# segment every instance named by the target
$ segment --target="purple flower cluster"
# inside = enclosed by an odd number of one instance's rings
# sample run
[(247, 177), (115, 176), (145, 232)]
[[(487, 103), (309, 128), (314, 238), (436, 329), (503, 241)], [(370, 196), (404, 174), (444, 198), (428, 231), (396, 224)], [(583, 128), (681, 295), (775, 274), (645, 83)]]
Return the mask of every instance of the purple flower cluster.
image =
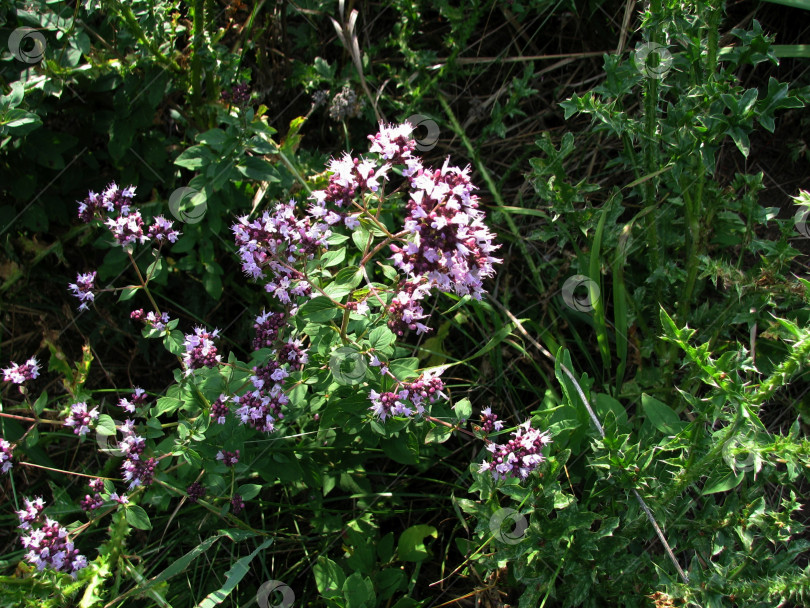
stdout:
[(542, 432), (530, 426), (530, 420), (527, 420), (511, 433), (513, 438), (507, 443), (502, 445), (493, 443), (488, 444), (487, 448), (493, 455), (492, 461), (481, 463), (479, 472), (490, 471), (495, 479), (505, 480), (507, 476), (518, 477), (524, 481), (534, 469), (545, 460), (544, 456), (540, 453), (543, 447), (552, 442), (548, 432)]
[(145, 314), (143, 309), (137, 309), (132, 311), (130, 317), (133, 320), (142, 321), (147, 325), (159, 331), (164, 331), (170, 320), (169, 315), (165, 312), (158, 315), (156, 312), (151, 311)]
[(427, 317), (421, 305), (421, 300), (430, 292), (430, 287), (426, 282), (404, 281), (398, 291), (387, 308), (389, 319), (387, 323), (390, 329), (399, 337), (403, 337), (407, 330), (415, 330), (418, 334), (427, 333), (431, 329), (420, 321)]
[(240, 494), (234, 494), (231, 503), (234, 514), (238, 514), (245, 508), (245, 504)]
[(206, 491), (205, 487), (201, 484), (197, 482), (193, 482), (186, 490), (188, 497), (188, 501), (192, 503), (196, 503), (200, 499), (205, 497)]
[(494, 430), (498, 431), (502, 430), (504, 424), (503, 421), (498, 420), (498, 416), (492, 413), (490, 406), (481, 411), (481, 422), (480, 431), (485, 434), (489, 434)]
[(89, 480), (88, 485), (93, 494), (94, 495), (86, 494), (85, 496), (80, 502), (81, 509), (87, 512), (100, 508), (104, 503), (101, 493), (104, 489), (103, 480), (99, 478)]
[(22, 385), (25, 381), (37, 378), (39, 374), (40, 367), (36, 358), (32, 357), (21, 366), (12, 361), (10, 367), (2, 370), (4, 375), (4, 381)]
[(239, 418), (242, 424), (246, 424), (260, 431), (270, 433), (276, 430), (275, 423), (285, 417), (281, 412), (281, 407), (288, 404), (289, 400), (282, 390), (281, 385), (275, 384), (268, 390), (255, 390), (240, 396), (234, 396), (233, 401), (239, 406), (235, 413)]
[[(387, 174), (391, 167), (388, 163), (379, 167), (374, 160), (354, 158), (347, 153), (340, 159), (332, 159), (329, 164), (329, 169), (331, 173), (327, 189), (313, 192), (311, 197), (316, 202), (309, 208), (309, 212), (313, 217), (322, 218), (328, 225), (333, 225), (343, 220), (347, 228), (353, 229), (360, 224), (355, 217), (346, 215), (346, 209), (350, 208), (353, 200), (366, 192), (378, 192), (381, 180), (387, 179)], [(327, 204), (334, 205), (338, 210), (328, 210)]]
[(224, 102), (238, 106), (246, 106), (250, 100), (251, 94), (249, 84), (245, 82), (241, 82), (232, 86), (230, 90), (227, 89), (222, 92), (221, 97)]
[(331, 233), (326, 224), (309, 217), (298, 219), (295, 215), (295, 200), (285, 204), (281, 203), (272, 212), (264, 211), (262, 218), (249, 222), (247, 216), (240, 217), (232, 227), (242, 263), (242, 270), (253, 279), (262, 281), (267, 292), (272, 294), (285, 305), (292, 305), (292, 296), (310, 295), (312, 289), (303, 274), (293, 268), (298, 263), (313, 258), (319, 247), (327, 248), (326, 240)]
[(111, 183), (101, 195), (95, 193), (91, 191), (88, 196), (84, 201), (79, 203), (79, 211), (78, 215), (81, 220), (87, 223), (96, 218), (101, 219), (105, 219), (107, 214), (116, 213), (126, 215), (129, 213), (132, 200), (135, 194), (135, 186), (130, 186), (122, 190), (114, 183)]
[(230, 452), (221, 450), (216, 454), (216, 459), (221, 461), (228, 467), (232, 467), (238, 464), (240, 451), (238, 449), (234, 452)]
[(69, 284), (69, 289), (74, 291), (73, 295), (79, 299), (81, 303), (78, 310), (88, 310), (88, 302), (94, 302), (94, 294), (92, 290), (95, 288), (96, 271), (93, 272), (77, 275), (77, 282), (73, 284)]
[(202, 327), (196, 327), (193, 334), (186, 334), (184, 344), (186, 352), (181, 356), (185, 367), (185, 375), (190, 375), (194, 369), (205, 367), (213, 367), (221, 362), (221, 355), (218, 354), (216, 345), (214, 344), (213, 340), (219, 337), (219, 330), (215, 329), (211, 332)]
[[(414, 413), (421, 416), (425, 411), (424, 402), (433, 403), (439, 398), (448, 399), (443, 391), (444, 385), (442, 380), (439, 376), (443, 370), (439, 369), (425, 371), (420, 377), (413, 381), (399, 383), (399, 390), (395, 392), (388, 392), (380, 393), (372, 389), (368, 395), (373, 405), (369, 408), (373, 414), (383, 421), (389, 416), (396, 415), (411, 417)], [(408, 404), (413, 405), (413, 410)]]
[(13, 467), (12, 458), (13, 446), (3, 438), (0, 438), (0, 473), (6, 473)]
[(132, 209), (132, 200), (135, 195), (135, 186), (130, 186), (122, 190), (113, 182), (101, 195), (95, 193), (91, 191), (86, 199), (79, 203), (78, 216), (81, 220), (88, 223), (94, 219), (103, 220), (105, 224), (110, 230), (115, 240), (120, 246), (130, 248), (139, 243), (145, 243), (153, 239), (158, 246), (167, 241), (174, 243), (180, 235), (179, 231), (173, 229), (173, 223), (162, 216), (157, 216), (151, 226), (147, 227), (144, 222), (140, 212)]
[(290, 312), (267, 312), (263, 311), (255, 320), (254, 326), (255, 332), (255, 337), (253, 343), (253, 349), (258, 350), (265, 348), (272, 348), (278, 337), (279, 332), (287, 322), (289, 318), (295, 314), (298, 310), (294, 309)]
[(224, 424), (229, 410), (228, 402), (231, 398), (222, 393), (217, 400), (215, 400), (211, 407), (211, 411), (210, 415), (212, 419), (219, 424)]
[(122, 408), (129, 413), (134, 413), (137, 406), (145, 404), (148, 400), (148, 396), (144, 389), (135, 387), (132, 399), (122, 398), (119, 401), (118, 406)]
[(179, 231), (173, 229), (173, 222), (160, 215), (154, 218), (154, 224), (148, 229), (148, 236), (157, 242), (160, 243), (167, 241), (175, 243), (180, 235)]
[(99, 415), (98, 407), (88, 411), (88, 407), (86, 402), (79, 402), (71, 405), (69, 416), (65, 420), (64, 425), (70, 427), (74, 427), (74, 433), (83, 436), (89, 432), (92, 421), (97, 419)]
[(129, 482), (129, 490), (141, 485), (149, 486), (152, 482), (157, 462), (155, 458), (149, 458), (145, 460), (142, 457), (145, 446), (145, 439), (135, 433), (135, 423), (131, 420), (127, 419), (121, 427), (125, 438), (118, 444), (126, 459), (122, 462), (123, 479)]
[[(43, 571), (47, 565), (56, 571), (68, 572), (75, 579), (79, 571), (87, 566), (87, 560), (74, 546), (73, 542), (69, 539), (67, 531), (55, 520), (48, 518), (42, 523), (41, 513), (44, 508), (44, 502), (40, 497), (33, 501), (24, 498), (25, 509), (17, 512), (20, 522), (20, 529), (30, 531), (21, 537), (21, 543), (28, 551), (25, 556), (26, 561), (36, 566), (39, 571)], [(41, 523), (40, 528), (34, 528), (32, 524)]]

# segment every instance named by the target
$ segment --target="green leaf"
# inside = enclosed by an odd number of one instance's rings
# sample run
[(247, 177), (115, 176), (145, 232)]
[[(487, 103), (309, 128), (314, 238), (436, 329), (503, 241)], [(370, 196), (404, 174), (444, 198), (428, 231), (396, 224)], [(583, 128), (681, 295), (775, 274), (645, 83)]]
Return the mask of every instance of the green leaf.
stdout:
[(225, 582), (220, 589), (212, 592), (197, 605), (197, 608), (211, 608), (222, 603), (231, 593), (250, 570), (249, 565), (252, 560), (262, 551), (272, 543), (274, 539), (270, 538), (266, 540), (247, 556), (241, 558), (227, 571)]
[(360, 572), (355, 572), (346, 579), (342, 588), (347, 608), (373, 608), (376, 604), (376, 596), (373, 585), (370, 579), (363, 576)]
[(123, 289), (118, 299), (118, 302), (121, 302), (129, 300), (135, 296), (135, 294), (142, 288), (139, 286), (130, 286), (132, 287), (127, 287)]
[(404, 561), (419, 562), (429, 558), (429, 553), (423, 541), (427, 537), (438, 538), (437, 529), (429, 525), (420, 524), (407, 528), (401, 535), (399, 539), (397, 553), (398, 557)]
[(262, 489), (262, 485), (258, 484), (244, 484), (238, 487), (237, 493), (241, 496), (243, 500), (250, 500), (256, 497)]
[(97, 420), (95, 429), (97, 433), (106, 436), (113, 436), (117, 433), (115, 422), (108, 414), (100, 414)]
[(203, 145), (196, 145), (187, 149), (175, 159), (174, 164), (193, 171), (196, 171), (216, 161), (216, 158), (212, 151)]
[(465, 420), (469, 420), (472, 413), (472, 406), (470, 401), (468, 398), (464, 398), (454, 404), (453, 409), (456, 419), (460, 421)]
[(642, 393), (642, 407), (647, 417), (654, 427), (661, 432), (668, 435), (677, 435), (686, 425), (686, 421), (681, 421), (677, 414), (667, 405), (645, 393)]
[(419, 375), (416, 373), (419, 363), (419, 359), (415, 357), (408, 357), (390, 362), (389, 367), (390, 372), (400, 381), (408, 380)]
[(427, 432), (424, 443), (426, 444), (433, 443), (445, 443), (452, 435), (453, 429), (442, 425), (438, 425)]
[(174, 330), (164, 337), (163, 342), (165, 348), (171, 353), (176, 355), (180, 355), (185, 352), (184, 341), (184, 336), (182, 332), (178, 330)]
[(277, 169), (268, 162), (258, 157), (245, 157), (236, 168), (241, 173), (250, 179), (257, 181), (268, 182), (280, 182), (281, 179)]
[(346, 576), (341, 568), (338, 564), (327, 557), (320, 555), (313, 567), (313, 572), (317, 588), (320, 594), (328, 599), (336, 596), (340, 597), (340, 592), (346, 580)]
[(369, 340), (371, 347), (377, 350), (383, 349), (391, 344), (393, 344), (396, 339), (395, 334), (386, 326), (380, 326), (371, 331), (369, 335)]
[(38, 415), (40, 415), (44, 409), (46, 405), (48, 400), (48, 396), (47, 391), (43, 391), (37, 399), (33, 405), (34, 412)]
[(222, 151), (222, 147), (229, 138), (223, 129), (215, 128), (198, 135), (197, 135), (196, 140), (200, 143), (204, 143), (206, 144), (218, 152)]
[(133, 527), (142, 530), (148, 530), (152, 528), (148, 515), (144, 509), (137, 505), (129, 505), (125, 511), (126, 521)]
[(707, 480), (700, 495), (706, 495), (728, 491), (738, 486), (746, 475), (743, 471), (737, 474), (724, 468), (717, 471), (712, 472)]
[(339, 309), (328, 297), (322, 296), (318, 296), (306, 302), (299, 310), (299, 314), (302, 318), (315, 323), (322, 323), (330, 320), (338, 314)]

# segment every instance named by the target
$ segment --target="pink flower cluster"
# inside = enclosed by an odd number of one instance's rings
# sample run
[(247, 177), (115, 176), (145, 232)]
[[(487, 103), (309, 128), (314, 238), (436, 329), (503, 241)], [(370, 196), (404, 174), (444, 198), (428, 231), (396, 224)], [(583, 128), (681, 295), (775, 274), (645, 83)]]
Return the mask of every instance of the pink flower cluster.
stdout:
[(20, 365), (12, 361), (10, 367), (2, 370), (4, 375), (4, 381), (22, 385), (25, 381), (37, 378), (39, 374), (40, 366), (36, 358), (32, 356), (25, 364)]
[[(40, 572), (48, 566), (57, 571), (67, 572), (75, 579), (79, 571), (87, 566), (87, 560), (74, 546), (73, 542), (69, 539), (67, 531), (57, 522), (50, 518), (41, 523), (44, 501), (40, 497), (33, 501), (24, 498), (25, 509), (17, 512), (20, 522), (20, 529), (30, 531), (21, 537), (21, 543), (28, 551), (25, 556), (26, 561), (36, 566)], [(37, 522), (42, 524), (37, 529), (31, 525)]]
[(74, 433), (83, 436), (89, 432), (91, 423), (98, 418), (99, 414), (98, 407), (88, 411), (88, 407), (86, 402), (79, 402), (71, 405), (69, 416), (64, 420), (64, 425), (70, 427), (74, 427)]
[(83, 274), (78, 274), (76, 283), (69, 285), (69, 289), (73, 291), (73, 295), (79, 299), (81, 303), (78, 310), (88, 310), (88, 302), (94, 302), (94, 294), (92, 290), (95, 288), (96, 271), (92, 272)]
[(494, 430), (498, 431), (502, 430), (504, 424), (503, 421), (499, 420), (497, 415), (492, 413), (491, 408), (487, 407), (481, 411), (481, 422), (480, 431), (485, 434), (489, 434)]
[(205, 367), (213, 367), (221, 362), (221, 355), (218, 354), (216, 345), (214, 344), (213, 340), (219, 337), (219, 330), (215, 329), (211, 332), (202, 327), (196, 327), (193, 334), (186, 334), (184, 344), (186, 352), (181, 356), (185, 367), (185, 375), (190, 375), (194, 369)]
[(396, 415), (410, 417), (415, 413), (421, 416), (425, 411), (424, 402), (433, 403), (439, 398), (448, 399), (443, 391), (444, 385), (442, 380), (439, 376), (443, 370), (427, 370), (413, 382), (398, 382), (399, 390), (379, 393), (375, 390), (370, 390), (369, 397), (373, 405), (369, 408), (373, 414), (383, 421), (389, 416)]
[(144, 390), (144, 389), (135, 387), (132, 399), (122, 398), (120, 399), (118, 405), (120, 407), (129, 413), (134, 413), (137, 406), (145, 404), (148, 400), (148, 396)]
[(153, 458), (143, 459), (142, 455), (145, 448), (145, 438), (136, 434), (134, 421), (127, 419), (122, 427), (124, 437), (119, 446), (125, 458), (122, 464), (123, 479), (129, 482), (129, 490), (141, 485), (148, 486), (152, 483), (157, 460)]
[(151, 311), (145, 314), (143, 309), (137, 309), (131, 312), (130, 319), (141, 321), (147, 325), (159, 331), (164, 331), (170, 320), (169, 315), (166, 313), (157, 314), (156, 312)]
[(492, 443), (488, 444), (487, 448), (493, 455), (492, 461), (481, 463), (479, 472), (490, 471), (495, 479), (505, 480), (507, 476), (518, 477), (523, 481), (540, 464), (545, 460), (544, 456), (540, 453), (543, 447), (552, 442), (548, 432), (542, 432), (529, 426), (531, 421), (527, 420), (511, 433), (513, 438), (503, 445)]
[(179, 231), (173, 229), (173, 223), (162, 216), (157, 216), (151, 226), (147, 227), (144, 222), (140, 212), (132, 209), (132, 200), (135, 195), (135, 187), (131, 185), (122, 190), (114, 182), (100, 195), (91, 191), (86, 199), (79, 203), (78, 216), (81, 220), (88, 223), (94, 219), (101, 219), (110, 230), (117, 243), (123, 247), (131, 247), (139, 243), (144, 243), (153, 240), (157, 246), (167, 241), (174, 243), (180, 235)]
[(331, 233), (326, 224), (308, 216), (298, 220), (295, 215), (295, 200), (285, 204), (281, 203), (272, 212), (264, 211), (262, 218), (249, 222), (247, 216), (240, 217), (232, 228), (242, 264), (243, 271), (253, 279), (264, 283), (265, 289), (285, 305), (292, 304), (292, 296), (309, 295), (311, 288), (302, 273), (293, 267), (298, 263), (313, 258), (318, 247), (327, 248), (326, 240)]
[(12, 458), (13, 446), (9, 442), (2, 438), (0, 438), (0, 473), (6, 473), (13, 467)]

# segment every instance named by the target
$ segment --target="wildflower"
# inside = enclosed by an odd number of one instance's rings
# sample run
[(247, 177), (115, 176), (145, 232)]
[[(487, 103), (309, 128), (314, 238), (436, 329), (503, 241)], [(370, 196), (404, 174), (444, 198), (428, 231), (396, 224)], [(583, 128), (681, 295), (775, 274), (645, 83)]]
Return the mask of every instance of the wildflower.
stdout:
[(148, 241), (150, 237), (144, 233), (144, 224), (140, 212), (135, 211), (127, 215), (122, 215), (115, 218), (108, 218), (105, 223), (112, 233), (114, 238), (118, 244), (123, 247), (130, 247), (137, 242), (144, 243)]
[(151, 311), (145, 314), (143, 309), (137, 309), (131, 312), (130, 318), (133, 320), (142, 321), (147, 325), (158, 331), (164, 331), (170, 320), (169, 314), (165, 313), (158, 314), (155, 312)]
[(73, 290), (73, 295), (79, 299), (81, 303), (78, 310), (88, 310), (88, 302), (94, 302), (94, 297), (93, 290), (95, 287), (96, 271), (84, 274), (78, 274), (76, 283), (72, 284), (69, 284), (69, 289)]
[(129, 503), (128, 497), (124, 494), (120, 495), (116, 492), (110, 493), (110, 500), (119, 503), (117, 504), (125, 505)]
[(124, 216), (129, 214), (132, 200), (135, 194), (135, 186), (131, 185), (122, 190), (113, 182), (107, 188), (102, 195), (102, 204), (109, 214), (116, 212)]
[(240, 494), (234, 494), (233, 499), (232, 497), (231, 503), (233, 510), (233, 514), (238, 514), (245, 508), (245, 504)]
[(195, 369), (206, 367), (213, 367), (221, 362), (221, 356), (217, 352), (217, 348), (212, 340), (219, 337), (219, 330), (215, 329), (210, 333), (204, 328), (200, 327), (196, 327), (193, 334), (186, 334), (184, 344), (186, 351), (182, 357), (183, 362), (186, 368), (185, 374), (188, 375)]
[(404, 403), (408, 398), (408, 390), (402, 390), (398, 393), (392, 392), (379, 393), (372, 389), (369, 394), (369, 398), (373, 405), (369, 409), (383, 421), (389, 416), (394, 415), (411, 416), (412, 410)]
[(388, 367), (387, 363), (381, 362), (377, 356), (378, 355), (371, 355), (370, 361), (370, 365), (374, 367), (380, 367), (380, 372), (383, 376), (388, 374)]
[(241, 106), (246, 106), (250, 100), (251, 95), (249, 83), (245, 82), (241, 82), (232, 86), (230, 89), (223, 90), (221, 97), (223, 101), (232, 105)]
[(0, 473), (6, 473), (13, 467), (12, 458), (13, 446), (3, 438), (0, 438)]
[(129, 413), (134, 413), (137, 406), (145, 404), (148, 400), (148, 396), (144, 389), (135, 387), (131, 401), (126, 398), (121, 398), (119, 401), (118, 406), (122, 408)]
[(226, 466), (231, 467), (235, 466), (239, 461), (239, 451), (238, 448), (235, 452), (231, 452), (225, 451), (220, 450), (217, 454), (216, 459), (222, 461)]
[(405, 246), (391, 245), (393, 263), (412, 278), (426, 276), (431, 285), (447, 293), (453, 292), (460, 296), (469, 295), (480, 300), (483, 293), (482, 280), (494, 273), (493, 264), (503, 261), (490, 255), (501, 246), (493, 243), (494, 236), (483, 223), (484, 214), (478, 208), (478, 197), (471, 193), (476, 188), (469, 181), (469, 166), (463, 170), (449, 166), (449, 157), (440, 170), (420, 170), (410, 178), (411, 190), (404, 227), (413, 237)]
[(42, 499), (38, 498), (35, 502), (25, 499), (26, 509), (18, 512), (20, 528), (31, 531), (20, 537), (21, 544), (28, 550), (25, 556), (26, 561), (36, 566), (39, 571), (44, 570), (46, 566), (50, 566), (53, 570), (68, 572), (75, 579), (79, 571), (87, 566), (87, 560), (74, 546), (69, 539), (67, 532), (59, 523), (52, 519), (46, 518), (44, 525), (37, 529), (32, 528), (31, 523), (38, 520), (44, 506)]
[(129, 482), (129, 488), (130, 490), (138, 486), (148, 486), (152, 483), (157, 463), (156, 458), (149, 458), (145, 460), (128, 458), (122, 463), (123, 476), (124, 480)]
[(292, 370), (301, 370), (308, 361), (308, 354), (306, 349), (302, 347), (302, 343), (300, 339), (291, 339), (278, 350), (278, 361), (281, 363), (289, 363)]
[(26, 381), (38, 378), (40, 367), (36, 358), (32, 357), (24, 365), (19, 365), (12, 361), (10, 367), (3, 370), (4, 377), (4, 381), (11, 382), (17, 384), (22, 384)]
[(167, 240), (172, 243), (176, 242), (181, 233), (177, 230), (173, 230), (173, 221), (165, 219), (162, 215), (154, 218), (154, 223), (148, 230), (148, 236), (156, 240), (160, 244)]
[(125, 458), (121, 466), (123, 479), (129, 482), (129, 490), (141, 485), (148, 486), (152, 483), (157, 462), (155, 458), (142, 459), (146, 440), (135, 432), (135, 423), (131, 420), (127, 419), (121, 427), (124, 437), (119, 446)]
[(80, 506), (82, 510), (86, 512), (100, 508), (104, 502), (99, 493), (95, 493), (92, 497), (88, 493), (80, 502)]
[(100, 478), (93, 478), (88, 483), (88, 487), (95, 492), (99, 492), (103, 491), (103, 480)]
[(407, 121), (399, 125), (384, 125), (380, 122), (380, 131), (375, 135), (369, 135), (368, 138), (371, 141), (370, 152), (375, 153), (379, 153), (383, 159), (391, 161), (394, 164), (404, 164), (406, 160), (412, 158), (412, 153), (416, 147), (416, 141), (410, 137), (414, 127)]
[(504, 480), (507, 476), (518, 477), (524, 481), (534, 469), (546, 459), (540, 452), (544, 446), (548, 445), (551, 441), (549, 434), (530, 427), (530, 420), (527, 420), (511, 433), (513, 438), (507, 444), (501, 445), (493, 443), (488, 444), (487, 448), (493, 455), (492, 461), (481, 463), (479, 472), (491, 471), (494, 478)]
[(312, 98), (313, 109), (325, 104), (328, 100), (329, 96), (329, 89), (325, 90), (318, 90), (313, 93)]
[(193, 482), (186, 490), (188, 497), (189, 502), (196, 503), (200, 499), (205, 497), (206, 491), (204, 486), (197, 482)]
[(39, 497), (32, 501), (28, 498), (24, 498), (24, 503), (25, 509), (16, 512), (20, 522), (19, 528), (26, 530), (31, 528), (31, 523), (35, 522), (39, 517), (45, 506), (42, 498)]
[(426, 400), (430, 403), (435, 402), (438, 398), (447, 399), (447, 397), (442, 391), (444, 387), (443, 380), (438, 376), (442, 373), (443, 369), (435, 369), (426, 371), (414, 381), (402, 383), (402, 388), (408, 392), (408, 398), (416, 407), (419, 414), (423, 413), (424, 409), (422, 403)]
[(260, 431), (270, 433), (276, 431), (275, 423), (285, 417), (281, 412), (281, 406), (288, 404), (289, 400), (276, 384), (268, 392), (258, 391), (249, 392), (241, 396), (236, 396), (232, 399), (239, 407), (235, 412), (242, 424), (247, 424)]
[(221, 394), (217, 400), (212, 404), (210, 416), (219, 424), (224, 424), (226, 420), (226, 417), (229, 411), (228, 402), (230, 398), (226, 394)]
[(88, 407), (86, 402), (79, 402), (71, 405), (70, 412), (64, 423), (65, 426), (74, 427), (74, 433), (80, 435), (85, 435), (89, 432), (91, 422), (97, 419), (99, 414), (98, 408), (94, 408), (88, 412)]
[(253, 368), (254, 374), (251, 379), (255, 389), (261, 391), (267, 386), (269, 390), (272, 385), (283, 383), (284, 379), (289, 376), (289, 372), (282, 368), (280, 364), (274, 360), (269, 360), (266, 365)]
[(500, 431), (503, 427), (504, 422), (499, 420), (497, 415), (492, 413), (490, 407), (484, 408), (481, 413), (481, 420), (482, 424), (480, 428), (481, 432), (486, 434), (490, 433), (494, 430)]
[(284, 326), (288, 319), (288, 314), (285, 312), (263, 312), (256, 318), (254, 323), (255, 335), (253, 343), (253, 349), (258, 350), (262, 348), (271, 348), (274, 344), (278, 336), (280, 329)]
[(406, 330), (414, 330), (419, 334), (427, 332), (431, 329), (419, 320), (427, 317), (422, 308), (420, 302), (428, 292), (430, 288), (425, 282), (405, 281), (387, 309), (389, 317), (388, 326), (397, 336), (402, 337)]

